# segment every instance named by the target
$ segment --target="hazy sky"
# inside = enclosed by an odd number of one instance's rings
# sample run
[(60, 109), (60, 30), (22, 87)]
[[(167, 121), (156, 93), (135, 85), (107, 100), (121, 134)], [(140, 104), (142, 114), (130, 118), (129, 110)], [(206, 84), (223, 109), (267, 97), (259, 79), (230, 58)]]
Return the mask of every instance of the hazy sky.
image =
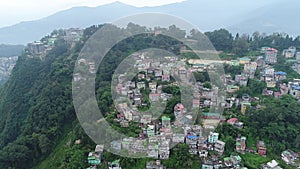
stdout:
[[(75, 6), (88, 6), (92, 7), (101, 5), (114, 2), (117, 0), (0, 0), (0, 27), (7, 26), (23, 21), (28, 21), (37, 19), (42, 18), (62, 10), (68, 9)], [(157, 6), (171, 3), (185, 1), (183, 0), (118, 0), (121, 2), (135, 6), (139, 7), (144, 6)]]

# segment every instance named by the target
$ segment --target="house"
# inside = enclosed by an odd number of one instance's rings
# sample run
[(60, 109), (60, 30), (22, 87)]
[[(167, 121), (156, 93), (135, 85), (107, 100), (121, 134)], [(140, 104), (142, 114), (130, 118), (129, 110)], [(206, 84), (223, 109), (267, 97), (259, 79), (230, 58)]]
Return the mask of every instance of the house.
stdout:
[(174, 133), (172, 138), (172, 142), (175, 143), (184, 143), (185, 137), (185, 135), (183, 134), (176, 134)]
[(246, 149), (246, 137), (239, 137), (237, 138), (236, 139), (236, 151), (240, 153), (244, 153)]
[(145, 90), (145, 82), (137, 82), (137, 85), (136, 85), (138, 89), (140, 89), (144, 88)]
[(133, 115), (130, 109), (128, 108), (124, 108), (123, 110), (122, 108), (122, 113), (123, 113), (126, 120), (131, 121), (133, 120)]
[(89, 72), (93, 74), (96, 73), (95, 64), (95, 62), (94, 61), (90, 61), (89, 63), (88, 61), (89, 68)]
[(75, 73), (73, 78), (74, 82), (77, 82), (81, 80), (85, 80), (87, 79), (80, 74), (82, 73)]
[(289, 92), (291, 96), (292, 95), (294, 98), (299, 99), (300, 97), (300, 86), (296, 85), (292, 85)]
[(126, 82), (126, 87), (131, 90), (136, 88), (136, 86), (135, 82), (129, 81)]
[(275, 76), (275, 80), (278, 81), (285, 80), (286, 78), (287, 73), (280, 71), (279, 72), (275, 72), (274, 74)]
[(174, 112), (175, 116), (178, 116), (183, 114), (184, 112), (185, 114), (185, 108), (183, 104), (179, 103), (177, 104), (176, 104), (174, 108)]
[(262, 141), (258, 141), (256, 145), (257, 149), (257, 153), (263, 156), (266, 156), (267, 152), (267, 149), (264, 142)]
[(235, 75), (235, 81), (241, 86), (247, 86), (248, 79), (247, 76), (243, 75)]
[(158, 159), (158, 145), (156, 144), (153, 145), (149, 144), (148, 147), (147, 153), (147, 157), (151, 158)]
[(258, 56), (256, 60), (257, 66), (259, 69), (262, 69), (265, 65), (264, 57), (262, 56)]
[(141, 97), (134, 97), (133, 101), (134, 99), (134, 105), (141, 105), (142, 104), (142, 100)]
[(161, 96), (161, 94), (159, 93), (150, 93), (149, 96), (150, 101), (154, 102), (159, 101), (159, 100)]
[(283, 94), (282, 94), (279, 92), (274, 92), (274, 97), (277, 98), (281, 98)]
[(243, 64), (243, 65), (251, 62), (251, 59), (246, 57), (242, 57), (244, 58), (239, 58), (239, 64)]
[(178, 74), (181, 75), (186, 75), (187, 71), (185, 67), (183, 67), (183, 66), (178, 69)]
[(146, 129), (146, 133), (148, 137), (154, 136), (155, 134), (155, 125), (148, 125), (148, 128)]
[(154, 69), (152, 68), (148, 68), (147, 70), (147, 74), (153, 74), (154, 73)]
[(142, 115), (140, 123), (145, 124), (150, 124), (152, 119), (152, 115), (148, 115), (144, 114), (145, 115)]
[(233, 93), (239, 90), (239, 86), (229, 85), (227, 85), (227, 92), (229, 93)]
[(196, 99), (193, 99), (192, 104), (192, 108), (199, 108), (200, 106), (200, 100)]
[(46, 48), (42, 42), (38, 41), (30, 43), (27, 45), (27, 48), (30, 53), (30, 54), (35, 55), (41, 55), (45, 54)]
[(155, 160), (157, 161), (153, 161), (147, 162), (146, 167), (146, 169), (165, 169), (165, 168), (161, 162), (160, 160)]
[(274, 68), (272, 67), (268, 67), (266, 68), (265, 68), (264, 72), (264, 76), (268, 76), (273, 77), (275, 72)]
[(103, 153), (104, 147), (104, 145), (96, 145), (95, 150), (95, 152), (99, 154), (99, 153)]
[(208, 143), (214, 144), (215, 142), (216, 144), (216, 140), (217, 141), (219, 137), (219, 133), (215, 133), (211, 132), (210, 133), (208, 136)]
[(129, 127), (129, 122), (126, 120), (122, 120), (120, 123), (121, 127), (125, 128)]
[(282, 84), (280, 84), (280, 92), (282, 95), (287, 94), (288, 94), (289, 90), (288, 86), (284, 83)]
[(218, 140), (215, 142), (214, 149), (217, 153), (218, 152), (219, 155), (222, 155), (224, 151), (225, 146), (225, 142)]
[(170, 80), (170, 75), (169, 74), (166, 74), (162, 75), (162, 81), (166, 81), (169, 82)]
[(101, 164), (101, 154), (93, 152), (89, 152), (88, 157), (88, 163), (91, 165), (97, 165)]
[(160, 159), (168, 159), (170, 154), (169, 143), (169, 141), (165, 140), (167, 141), (162, 141), (159, 145), (159, 153), (158, 155)]
[(221, 169), (222, 167), (222, 161), (217, 158), (216, 156), (212, 155), (212, 156), (208, 158), (204, 158), (202, 161), (202, 169), (219, 169), (219, 168)]
[(171, 126), (171, 122), (170, 124), (171, 118), (164, 116), (162, 116), (162, 128), (170, 128)]
[(231, 66), (239, 66), (239, 61), (237, 60), (231, 60), (230, 63)]
[(296, 55), (296, 60), (299, 61), (300, 59), (300, 52), (297, 52)]
[(81, 38), (83, 35), (83, 31), (84, 33), (83, 29), (77, 28), (68, 28), (70, 29), (65, 29), (64, 32), (65, 32), (65, 36), (63, 37), (64, 39), (67, 43), (71, 43), (78, 42)]
[(264, 89), (262, 93), (262, 95), (267, 96), (272, 96), (274, 92), (271, 90)]
[(223, 118), (220, 113), (216, 113), (204, 112), (203, 115), (203, 117), (201, 118), (206, 119), (222, 119)]
[(244, 72), (247, 74), (253, 74), (253, 76), (255, 72), (257, 67), (257, 63), (255, 62), (252, 62), (244, 64)]
[(120, 160), (116, 160), (112, 162), (109, 164), (109, 169), (121, 169), (120, 162)]
[(296, 153), (290, 150), (286, 150), (282, 152), (281, 155), (281, 159), (285, 162), (287, 163), (285, 164), (293, 164), (296, 159), (297, 161), (297, 156), (299, 155), (296, 155)]
[(118, 152), (121, 151), (122, 147), (122, 145), (121, 141), (113, 141), (110, 143), (110, 147), (113, 148), (111, 149)]
[(267, 50), (266, 48), (264, 59), (265, 59), (265, 63), (268, 64), (273, 64), (277, 63), (277, 56), (278, 50), (277, 50), (273, 48), (268, 48)]
[(232, 165), (233, 165), (230, 157), (225, 157), (224, 160), (224, 165), (227, 167), (232, 167)]
[(206, 150), (203, 150), (199, 151), (199, 157), (205, 157), (205, 159), (208, 155), (208, 151)]
[(157, 87), (157, 83), (156, 82), (152, 82), (150, 83), (149, 84), (149, 88), (153, 94), (154, 92), (155, 94)]
[(141, 73), (139, 73), (138, 76), (138, 80), (141, 80), (145, 78), (145, 74)]
[(232, 164), (232, 165), (237, 166), (239, 166), (240, 162), (241, 164), (242, 158), (238, 155), (231, 155), (230, 157)]
[(291, 58), (295, 56), (296, 52), (296, 47), (292, 46), (287, 49), (283, 50), (283, 51), (282, 55), (286, 58)]
[(271, 48), (270, 47), (264, 46), (265, 47), (261, 47), (260, 53), (264, 54), (265, 52), (266, 54), (267, 49)]
[(236, 118), (232, 118), (228, 120), (227, 119), (227, 123), (232, 124), (230, 125), (234, 125), (237, 121), (238, 123), (238, 119)]
[(156, 69), (154, 72), (155, 77), (162, 77), (163, 73), (164, 72), (160, 69)]
[(279, 165), (277, 161), (273, 160), (272, 161), (267, 163), (267, 164), (261, 166), (261, 169), (282, 169)]
[(245, 114), (247, 107), (250, 107), (251, 105), (251, 103), (247, 102), (241, 102), (241, 113), (244, 114)]
[(242, 122), (236, 122), (236, 124), (235, 122), (233, 126), (237, 127), (238, 128), (243, 128), (244, 123)]
[(274, 88), (276, 86), (276, 82), (274, 78), (272, 77), (265, 77), (265, 81), (267, 85), (267, 88)]

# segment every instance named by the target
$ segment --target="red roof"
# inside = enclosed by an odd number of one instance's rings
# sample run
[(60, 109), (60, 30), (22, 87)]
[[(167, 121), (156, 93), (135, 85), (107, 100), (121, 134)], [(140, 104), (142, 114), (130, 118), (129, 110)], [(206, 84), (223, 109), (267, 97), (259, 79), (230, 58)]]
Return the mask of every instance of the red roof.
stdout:
[(236, 118), (232, 118), (228, 120), (227, 119), (227, 123), (231, 123), (232, 124), (238, 122), (238, 119)]
[(177, 109), (181, 110), (185, 109), (184, 108), (183, 104), (179, 103), (178, 105), (177, 103)]

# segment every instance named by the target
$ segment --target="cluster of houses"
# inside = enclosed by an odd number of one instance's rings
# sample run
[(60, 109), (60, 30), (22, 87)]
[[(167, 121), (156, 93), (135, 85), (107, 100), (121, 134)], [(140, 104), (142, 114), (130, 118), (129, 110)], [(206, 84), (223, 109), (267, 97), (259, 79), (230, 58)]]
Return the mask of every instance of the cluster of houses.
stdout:
[[(141, 132), (138, 138), (125, 138), (121, 140), (111, 142), (111, 148), (118, 152), (125, 151), (131, 154), (142, 154), (146, 157), (163, 160), (169, 158), (170, 154), (170, 148), (179, 143), (186, 143), (189, 147), (189, 152), (202, 158), (202, 168), (219, 168), (223, 167), (232, 168), (244, 168), (240, 166), (242, 158), (237, 155), (232, 155), (221, 160), (220, 159), (224, 152), (226, 143), (218, 139), (220, 134), (208, 131), (215, 128), (213, 124), (220, 122), (226, 122), (223, 116), (216, 112), (204, 112), (202, 117), (203, 119), (203, 126), (193, 124), (193, 116), (190, 109), (181, 103), (175, 104), (174, 110), (175, 121), (171, 122), (171, 117), (163, 116), (159, 120), (151, 114), (145, 112), (141, 113), (138, 107), (149, 106), (148, 98), (153, 103), (164, 103), (173, 96), (172, 94), (164, 93), (162, 89), (166, 85), (178, 86), (180, 84), (173, 80), (181, 79), (181, 82), (188, 83), (190, 77), (193, 71), (203, 71), (208, 69), (212, 69), (219, 64), (229, 64), (233, 66), (244, 65), (243, 73), (235, 75), (234, 79), (230, 74), (222, 77), (226, 86), (227, 97), (224, 101), (218, 97), (219, 89), (214, 87), (210, 88), (204, 87), (202, 83), (198, 82), (194, 84), (193, 88), (198, 92), (193, 92), (192, 101), (192, 109), (204, 109), (221, 104), (226, 108), (231, 108), (233, 105), (241, 107), (241, 112), (244, 114), (247, 108), (251, 106), (251, 102), (256, 102), (260, 100), (257, 96), (252, 98), (247, 94), (243, 94), (241, 98), (237, 98), (235, 94), (241, 86), (247, 86), (249, 79), (257, 78), (266, 83), (267, 88), (263, 91), (263, 95), (274, 95), (274, 97), (280, 97), (284, 94), (291, 94), (296, 98), (300, 99), (300, 80), (296, 79), (286, 84), (280, 82), (286, 79), (287, 73), (280, 71), (276, 72), (273, 66), (277, 61), (278, 50), (264, 46), (261, 50), (262, 55), (257, 57), (255, 61), (245, 57), (238, 60), (224, 61), (213, 61), (192, 59), (187, 61), (191, 66), (186, 68), (183, 61), (179, 61), (174, 57), (166, 57), (167, 61), (162, 62), (149, 58), (142, 53), (134, 56), (136, 61), (134, 65), (139, 71), (135, 80), (127, 80), (127, 73), (119, 74), (115, 91), (118, 96), (118, 102), (116, 107), (118, 111), (115, 121), (120, 123), (121, 127), (129, 127), (130, 122), (138, 122)], [(266, 157), (267, 151), (266, 144), (262, 141), (257, 141), (256, 150), (246, 147), (246, 137), (242, 136), (237, 136), (235, 148), (237, 153), (254, 153)], [(289, 48), (282, 53), (287, 59), (299, 55), (294, 48)], [(287, 151), (283, 153), (282, 157), (287, 163), (291, 163), (296, 158), (293, 153)], [(227, 123), (239, 128), (243, 128), (243, 123), (236, 118), (227, 119)], [(82, 64), (89, 65), (90, 73), (95, 73), (95, 67), (93, 62), (82, 59), (77, 64)], [(164, 168), (159, 160), (147, 163), (147, 168)], [(262, 166), (262, 168), (279, 168), (277, 161), (272, 161)], [(80, 74), (75, 74), (74, 78), (75, 82), (84, 79)], [(279, 85), (280, 91), (276, 92), (269, 90)], [(214, 151), (216, 155), (211, 155), (208, 151)], [(261, 73), (257, 74), (257, 70)]]
[(300, 154), (291, 150), (288, 149), (288, 150), (283, 151), (281, 154), (281, 159), (287, 164), (295, 167), (299, 167), (300, 166), (300, 162), (299, 160)]
[(69, 28), (71, 29), (60, 30), (63, 32), (57, 31), (53, 32), (52, 34), (44, 38), (40, 41), (35, 41), (27, 44), (27, 51), (28, 57), (33, 57), (37, 56), (41, 58), (42, 58), (53, 48), (55, 43), (59, 38), (63, 38), (68, 44), (73, 45), (80, 40), (83, 35), (83, 29), (75, 28)]
[(8, 76), (9, 78), (11, 72), (14, 67), (16, 62), (17, 62), (18, 58), (18, 56), (13, 56), (9, 57), (0, 57), (0, 81), (2, 81), (6, 79), (8, 79)]
[(92, 167), (96, 167), (96, 166), (101, 164), (103, 154), (104, 146), (105, 145), (96, 145), (95, 150), (93, 152), (89, 152), (88, 157), (88, 164), (90, 165), (90, 169), (94, 168)]

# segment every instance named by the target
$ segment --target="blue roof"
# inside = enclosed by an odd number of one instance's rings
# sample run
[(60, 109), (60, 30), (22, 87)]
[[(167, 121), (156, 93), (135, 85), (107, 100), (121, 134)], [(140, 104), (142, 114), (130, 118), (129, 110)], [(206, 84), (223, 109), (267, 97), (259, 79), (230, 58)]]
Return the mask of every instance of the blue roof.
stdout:
[(293, 85), (292, 88), (296, 90), (300, 90), (300, 86), (297, 86)]
[(252, 59), (245, 57), (242, 58), (239, 58), (239, 60), (247, 60), (247, 61)]
[(187, 138), (190, 139), (197, 139), (199, 137), (195, 135), (188, 135)]
[(275, 72), (275, 75), (287, 75), (287, 73), (282, 71), (277, 71), (279, 72)]

